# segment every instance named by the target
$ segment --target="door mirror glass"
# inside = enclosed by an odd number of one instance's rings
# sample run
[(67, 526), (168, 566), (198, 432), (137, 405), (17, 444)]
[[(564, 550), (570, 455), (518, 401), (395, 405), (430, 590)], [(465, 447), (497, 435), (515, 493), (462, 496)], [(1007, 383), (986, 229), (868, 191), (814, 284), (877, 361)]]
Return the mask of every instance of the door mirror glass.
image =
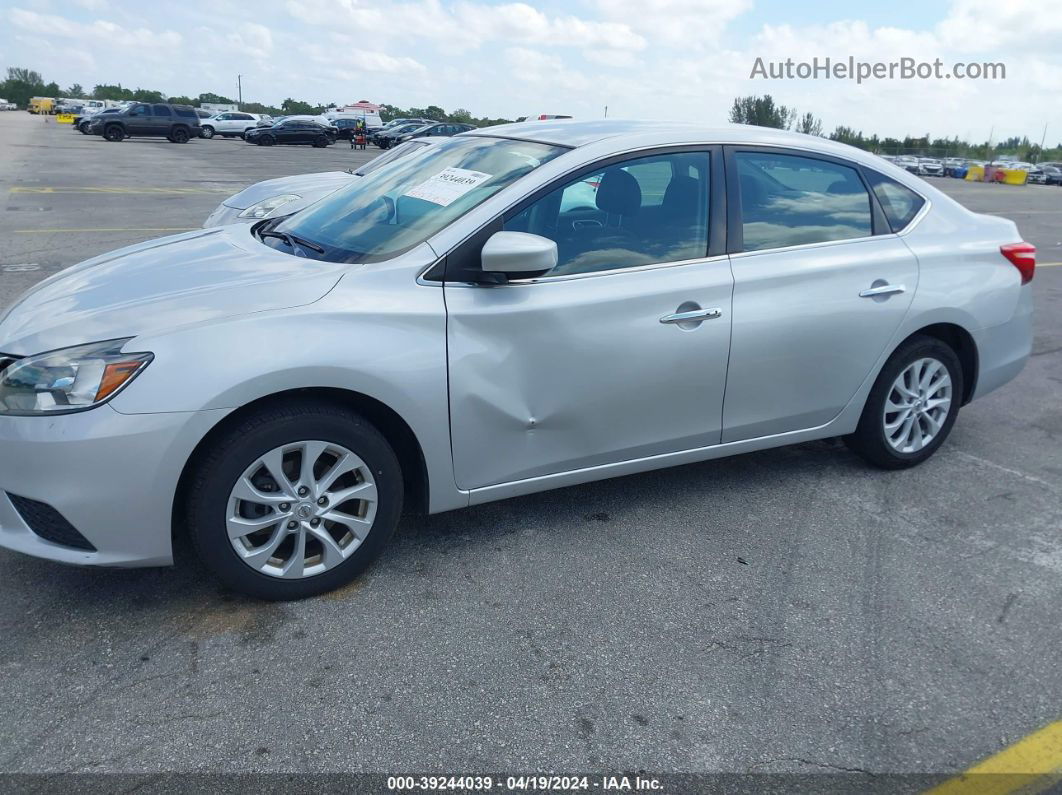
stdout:
[(543, 273), (553, 269), (558, 263), (558, 251), (556, 242), (538, 235), (520, 232), (500, 231), (492, 235), (483, 247), (481, 255), (481, 267), (486, 272), (497, 272), (511, 274)]

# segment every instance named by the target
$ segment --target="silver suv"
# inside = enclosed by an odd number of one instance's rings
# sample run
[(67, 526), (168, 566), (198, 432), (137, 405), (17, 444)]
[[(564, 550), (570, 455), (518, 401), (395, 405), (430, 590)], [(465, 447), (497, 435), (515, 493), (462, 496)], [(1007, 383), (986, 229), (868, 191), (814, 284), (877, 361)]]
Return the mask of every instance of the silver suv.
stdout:
[(587, 481), (841, 435), (865, 460), (889, 470), (917, 465), (943, 444), (962, 406), (1015, 378), (1030, 352), (1035, 251), (1006, 219), (971, 213), (928, 184), (868, 153), (823, 139), (741, 126), (719, 130), (655, 123), (542, 121), (465, 133), (396, 160), (290, 216), (196, 231), (136, 245), (85, 261), (29, 290), (0, 321), (0, 546), (68, 563), (115, 566), (169, 565), (173, 532), (189, 534), (205, 565), (232, 588), (271, 599), (302, 598), (348, 582), (382, 550), (404, 510), (438, 512)]

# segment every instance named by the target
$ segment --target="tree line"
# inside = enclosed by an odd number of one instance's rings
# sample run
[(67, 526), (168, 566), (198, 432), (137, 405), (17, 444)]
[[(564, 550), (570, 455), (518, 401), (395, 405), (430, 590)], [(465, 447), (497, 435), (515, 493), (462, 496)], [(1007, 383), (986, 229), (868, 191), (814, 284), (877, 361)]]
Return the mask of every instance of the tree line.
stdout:
[[(120, 84), (97, 84), (90, 91), (76, 83), (64, 90), (55, 82), (45, 83), (39, 72), (20, 67), (8, 67), (6, 80), (0, 82), (0, 96), (22, 108), (28, 107), (30, 98), (36, 96), (122, 101), (167, 102), (198, 107), (205, 103), (238, 105), (245, 112), (272, 115), (318, 115), (346, 103), (334, 103), (330, 105), (318, 105), (288, 97), (278, 106), (252, 102), (237, 103), (233, 98), (207, 92), (194, 97), (182, 96), (169, 96), (158, 90), (139, 88), (131, 89)], [(395, 118), (418, 118), (484, 126), (511, 122), (505, 118), (477, 117), (463, 107), (449, 113), (439, 106), (403, 108), (384, 103), (380, 111), (381, 117), (385, 122)]]
[(1002, 155), (1011, 156), (1024, 161), (1062, 160), (1062, 143), (1053, 148), (1041, 150), (1040, 144), (1031, 142), (1028, 137), (1012, 137), (998, 141), (969, 142), (956, 137), (906, 136), (902, 138), (880, 137), (876, 134), (866, 136), (863, 132), (840, 124), (829, 135), (824, 135), (822, 122), (808, 111), (800, 116), (796, 108), (776, 103), (771, 95), (736, 97), (729, 113), (729, 122), (784, 129), (824, 137), (878, 154), (898, 155), (905, 154), (928, 157), (957, 157), (992, 161)]

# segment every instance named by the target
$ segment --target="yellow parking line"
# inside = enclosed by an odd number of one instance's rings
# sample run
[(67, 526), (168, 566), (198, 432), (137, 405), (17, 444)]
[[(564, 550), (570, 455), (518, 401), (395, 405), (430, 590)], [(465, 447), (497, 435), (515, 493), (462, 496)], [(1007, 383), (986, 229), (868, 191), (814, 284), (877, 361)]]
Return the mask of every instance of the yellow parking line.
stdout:
[(43, 229), (28, 229), (12, 230), (16, 234), (44, 234), (67, 233), (120, 232), (176, 232), (193, 231), (199, 227), (161, 228), (65, 228)]
[(49, 187), (33, 186), (17, 186), (10, 188), (9, 193), (45, 194), (91, 194), (178, 195), (207, 193), (232, 192), (232, 188), (191, 188), (117, 187), (89, 186), (53, 186)]
[(973, 766), (960, 775), (928, 791), (926, 795), (1005, 795), (1020, 792), (1024, 795), (1043, 792), (1062, 779), (1062, 721), (1057, 721), (1029, 735), (1011, 746)]

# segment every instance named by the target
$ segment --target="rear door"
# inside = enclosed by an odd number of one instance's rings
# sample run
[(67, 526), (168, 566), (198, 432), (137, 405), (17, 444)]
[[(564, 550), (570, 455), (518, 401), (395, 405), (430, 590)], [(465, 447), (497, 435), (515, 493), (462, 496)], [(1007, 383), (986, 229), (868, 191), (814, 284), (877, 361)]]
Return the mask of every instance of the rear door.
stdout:
[(151, 134), (156, 135), (167, 135), (172, 126), (174, 119), (171, 108), (165, 104), (156, 104), (152, 106), (151, 127)]
[(888, 344), (908, 311), (918, 280), (917, 259), (892, 231), (859, 166), (847, 161), (810, 153), (737, 146), (726, 148), (729, 217), (728, 236), (734, 279), (732, 344), (723, 415), (723, 443), (816, 427), (832, 420), (853, 397)]

